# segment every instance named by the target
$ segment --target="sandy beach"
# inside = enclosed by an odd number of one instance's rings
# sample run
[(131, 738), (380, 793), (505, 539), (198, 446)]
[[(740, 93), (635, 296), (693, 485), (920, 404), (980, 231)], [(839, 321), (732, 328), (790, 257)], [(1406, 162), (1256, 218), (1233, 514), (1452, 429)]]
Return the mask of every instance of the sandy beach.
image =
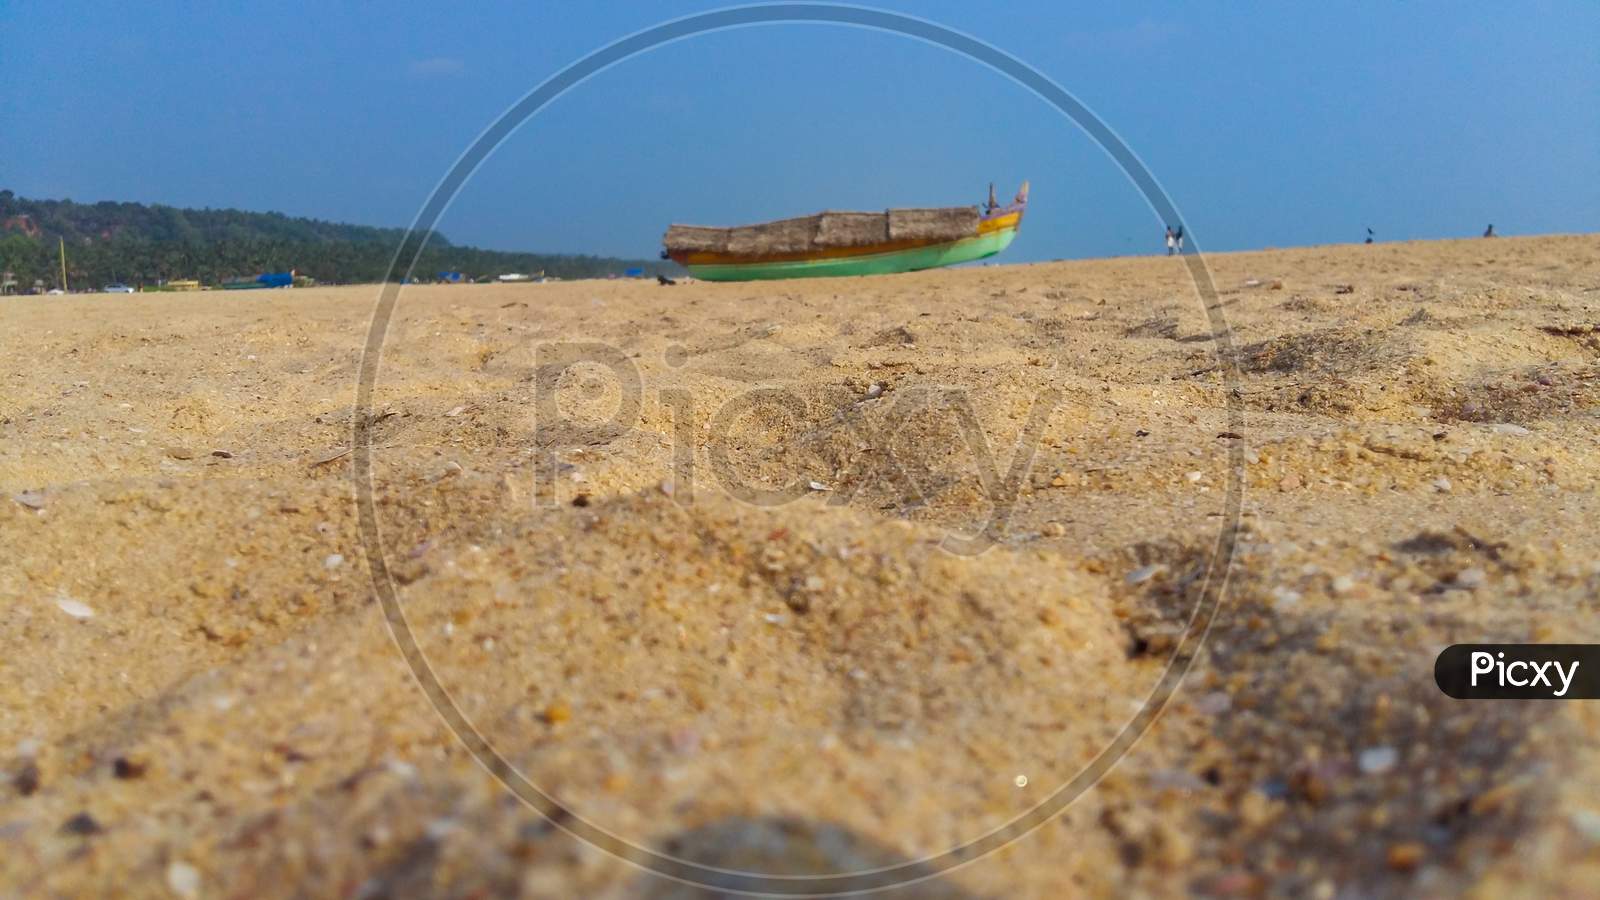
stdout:
[[(900, 890), (900, 897), (1580, 895), (1600, 882), (1600, 705), (1453, 701), (1433, 684), (1434, 657), (1459, 641), (1600, 642), (1600, 235), (1316, 247), (1208, 256), (1238, 373), (1230, 379), (1184, 262), (1157, 257), (980, 267), (881, 277), (671, 286), (632, 280), (404, 288), (395, 309), (370, 410), (352, 409), (376, 288), (0, 298), (0, 896), (708, 896), (604, 853), (562, 830), (580, 821), (623, 842), (711, 867), (826, 875), (929, 859), (1026, 815), (1095, 760), (1156, 690), (1200, 600), (1220, 540), (1235, 547), (1225, 593), (1192, 670), (1152, 727), (1106, 776), (1049, 821), (993, 853)], [(411, 633), (450, 698), (503, 759), (567, 809), (557, 828), (477, 763), (417, 685), (375, 598), (351, 480), (355, 415), (370, 423), (376, 536)], [(1231, 462), (1242, 465), (1238, 516), (1227, 505)]]

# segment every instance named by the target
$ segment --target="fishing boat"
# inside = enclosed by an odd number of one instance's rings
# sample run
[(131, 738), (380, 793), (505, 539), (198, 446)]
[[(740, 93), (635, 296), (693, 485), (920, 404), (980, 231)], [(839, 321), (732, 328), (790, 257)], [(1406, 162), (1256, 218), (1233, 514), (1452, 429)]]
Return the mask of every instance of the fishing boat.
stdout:
[(985, 207), (971, 206), (935, 208), (888, 209), (882, 212), (825, 211), (814, 215), (746, 226), (720, 227), (672, 224), (664, 235), (662, 257), (678, 262), (697, 278), (713, 281), (733, 281), (885, 274), (927, 269), (987, 258), (1004, 250), (1016, 236), (1028, 200), (1028, 183), (1024, 182), (1012, 201), (1004, 206), (996, 203), (992, 184)]

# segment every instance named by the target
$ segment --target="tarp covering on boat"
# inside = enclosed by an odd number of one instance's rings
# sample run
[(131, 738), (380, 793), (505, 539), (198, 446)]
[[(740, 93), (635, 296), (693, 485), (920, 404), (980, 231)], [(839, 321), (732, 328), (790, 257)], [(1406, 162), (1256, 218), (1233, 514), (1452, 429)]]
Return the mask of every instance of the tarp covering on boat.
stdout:
[(888, 218), (886, 213), (850, 212), (830, 212), (821, 213), (814, 241), (818, 247), (848, 247), (865, 246), (882, 243), (888, 240)]
[(907, 240), (949, 240), (956, 236), (969, 235), (976, 232), (980, 217), (977, 206), (965, 207), (915, 209), (892, 209), (888, 211), (889, 238), (894, 241)]
[(726, 252), (739, 256), (761, 256), (779, 253), (803, 252), (811, 247), (817, 228), (818, 216), (809, 216), (735, 228), (731, 228)]
[(663, 240), (666, 249), (673, 252), (681, 251), (686, 252), (726, 252), (730, 229), (726, 228), (690, 225), (672, 224)]
[(668, 252), (712, 252), (757, 258), (774, 255), (804, 253), (820, 249), (870, 246), (895, 241), (937, 242), (955, 240), (975, 235), (980, 218), (977, 206), (922, 209), (891, 209), (880, 213), (865, 212), (826, 211), (815, 215), (752, 225), (726, 228), (673, 224), (669, 228), (662, 242)]

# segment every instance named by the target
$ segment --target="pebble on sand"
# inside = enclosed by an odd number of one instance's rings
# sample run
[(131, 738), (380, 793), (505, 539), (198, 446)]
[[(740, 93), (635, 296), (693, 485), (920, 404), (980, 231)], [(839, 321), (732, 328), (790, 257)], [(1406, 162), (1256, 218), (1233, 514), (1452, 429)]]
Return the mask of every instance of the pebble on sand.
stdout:
[(113, 776), (122, 780), (133, 780), (143, 777), (148, 767), (144, 761), (120, 756), (113, 761)]
[(1398, 751), (1394, 746), (1380, 746), (1370, 747), (1362, 751), (1358, 757), (1358, 767), (1363, 774), (1382, 774), (1391, 770), (1397, 764), (1399, 757)]
[(1125, 579), (1126, 583), (1130, 585), (1139, 585), (1166, 571), (1167, 567), (1163, 564), (1158, 563), (1144, 566), (1129, 572)]
[(36, 511), (43, 509), (45, 505), (45, 497), (42, 491), (24, 491), (13, 495), (13, 500), (23, 506)]
[(166, 868), (166, 881), (168, 886), (176, 895), (185, 900), (192, 900), (200, 895), (201, 879), (199, 871), (193, 866), (180, 860), (173, 860)]
[(95, 613), (93, 609), (80, 601), (60, 593), (54, 601), (61, 611), (76, 619), (85, 620), (92, 617)]
[(1569, 823), (1591, 843), (1600, 844), (1600, 812), (1590, 809), (1580, 808), (1572, 811), (1568, 817)]
[(1419, 842), (1404, 842), (1391, 845), (1387, 853), (1387, 862), (1390, 868), (1403, 871), (1408, 871), (1417, 867), (1425, 856), (1425, 848)]
[(342, 566), (345, 560), (344, 556), (338, 553), (328, 554), (324, 561), (324, 565), (326, 569), (333, 570)]
[(103, 832), (103, 828), (88, 812), (80, 812), (67, 819), (60, 828), (63, 833), (85, 836), (89, 836)]
[(19, 796), (32, 796), (38, 789), (41, 781), (41, 772), (37, 765), (30, 758), (16, 773), (11, 776), (11, 784)]
[(1520, 436), (1524, 436), (1530, 434), (1529, 429), (1512, 423), (1496, 423), (1491, 426), (1491, 431), (1497, 434)]

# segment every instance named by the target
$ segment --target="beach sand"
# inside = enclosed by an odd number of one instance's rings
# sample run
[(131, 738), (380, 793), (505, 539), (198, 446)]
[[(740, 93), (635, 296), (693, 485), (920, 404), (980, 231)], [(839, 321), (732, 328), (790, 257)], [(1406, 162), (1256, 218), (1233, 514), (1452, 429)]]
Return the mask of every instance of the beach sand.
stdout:
[[(704, 865), (796, 874), (854, 871), (931, 858), (1029, 813), (1096, 759), (1151, 697), (1207, 587), (1219, 541), (1235, 543), (1225, 594), (1192, 671), (1151, 728), (1104, 778), (1051, 819), (996, 852), (903, 889), (903, 896), (1583, 894), (1600, 880), (1600, 705), (1451, 701), (1433, 685), (1434, 656), (1458, 641), (1599, 642), (1600, 235), (1325, 247), (1209, 256), (1238, 376), (1219, 368), (1209, 315), (1181, 260), (1157, 257), (972, 268), (873, 278), (663, 287), (638, 280), (407, 288), (401, 293), (369, 411), (376, 535), (412, 635), (450, 698), (503, 759), (566, 807), (560, 822)], [(406, 666), (374, 594), (351, 480), (355, 379), (377, 287), (3, 299), (0, 317), (0, 896), (703, 896), (576, 840), (505, 789), (454, 736)], [(1227, 508), (1231, 458), (1242, 465), (1241, 509)]]

